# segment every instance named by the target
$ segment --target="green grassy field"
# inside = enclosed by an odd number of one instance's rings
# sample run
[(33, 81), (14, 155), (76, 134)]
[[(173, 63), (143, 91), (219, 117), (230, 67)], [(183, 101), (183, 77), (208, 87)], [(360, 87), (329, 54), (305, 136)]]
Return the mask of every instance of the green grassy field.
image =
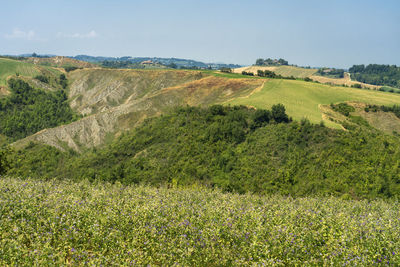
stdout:
[[(327, 104), (348, 101), (356, 101), (380, 105), (387, 105), (400, 104), (400, 95), (396, 94), (376, 91), (334, 86), (324, 85), (316, 83), (293, 80), (270, 79), (266, 82), (262, 90), (254, 93), (247, 97), (238, 98), (230, 100), (225, 104), (240, 105), (249, 105), (260, 108), (270, 108), (273, 104), (280, 103), (284, 104), (289, 115), (298, 120), (306, 118), (315, 123), (319, 123), (322, 119), (322, 114), (319, 108), (319, 104)], [(327, 126), (337, 127), (339, 126), (330, 121), (326, 121)]]
[(6, 80), (9, 76), (14, 75), (18, 73), (23, 76), (27, 76), (32, 77), (36, 75), (40, 74), (40, 70), (34, 65), (32, 64), (14, 60), (8, 59), (0, 58), (0, 85), (6, 85)]
[(216, 190), (202, 188), (194, 189), (172, 189), (99, 183), (94, 185), (86, 182), (23, 180), (1, 177), (0, 185), (0, 266), (59, 266), (63, 265), (82, 266), (128, 266), (132, 265), (217, 266), (260, 265), (277, 266), (340, 266), (345, 265), (360, 266), (384, 265), (397, 267), (400, 262), (400, 208), (399, 202), (342, 200), (337, 198), (294, 198), (278, 196), (265, 197), (250, 195), (224, 194)]

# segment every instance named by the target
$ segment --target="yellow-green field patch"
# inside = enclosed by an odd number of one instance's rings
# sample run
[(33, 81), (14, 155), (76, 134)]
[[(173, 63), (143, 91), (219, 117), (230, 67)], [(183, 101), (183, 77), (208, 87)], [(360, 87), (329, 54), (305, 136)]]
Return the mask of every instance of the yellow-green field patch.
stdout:
[(0, 85), (6, 85), (6, 81), (8, 77), (14, 75), (18, 74), (22, 76), (27, 76), (32, 77), (36, 75), (40, 74), (40, 70), (36, 66), (32, 64), (14, 60), (0, 58)]
[[(319, 123), (322, 119), (322, 113), (319, 108), (320, 104), (326, 104), (350, 101), (357, 101), (370, 104), (387, 105), (400, 104), (400, 95), (376, 91), (325, 85), (315, 83), (293, 80), (272, 79), (267, 81), (261, 90), (243, 98), (237, 98), (226, 102), (226, 104), (237, 105), (244, 105), (253, 106), (257, 108), (270, 108), (273, 104), (280, 103), (284, 104), (289, 115), (297, 120), (306, 118), (315, 123)], [(331, 127), (337, 127), (339, 126), (327, 120), (327, 125)]]

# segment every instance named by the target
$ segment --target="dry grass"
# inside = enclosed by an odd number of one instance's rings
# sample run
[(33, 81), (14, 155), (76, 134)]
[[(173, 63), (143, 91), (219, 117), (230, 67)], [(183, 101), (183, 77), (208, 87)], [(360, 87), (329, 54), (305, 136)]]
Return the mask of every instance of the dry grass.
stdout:
[(54, 67), (73, 66), (81, 68), (92, 68), (97, 66), (91, 63), (70, 58), (61, 56), (55, 56), (57, 57), (45, 58), (35, 58), (31, 57), (26, 60), (26, 62), (33, 63), (33, 64), (50, 66)]
[(247, 66), (249, 67), (245, 67), (234, 69), (235, 74), (236, 73), (242, 73), (242, 71), (251, 72), (255, 74), (256, 75), (257, 74), (257, 70), (263, 70), (263, 71), (267, 70), (272, 71), (279, 75), (281, 75), (285, 77), (289, 77), (292, 76), (298, 78), (302, 78), (309, 77), (316, 73), (318, 69), (309, 69), (291, 66), (273, 66), (269, 67), (261, 66)]
[(260, 91), (265, 81), (260, 79), (233, 79), (212, 76), (193, 81), (177, 86), (164, 89), (161, 93), (164, 94), (168, 93), (177, 94), (184, 98), (186, 103), (190, 105), (195, 105), (222, 102), (232, 98), (249, 95), (258, 88)]
[(9, 95), (10, 92), (9, 92), (5, 86), (0, 86), (0, 97), (3, 96)]

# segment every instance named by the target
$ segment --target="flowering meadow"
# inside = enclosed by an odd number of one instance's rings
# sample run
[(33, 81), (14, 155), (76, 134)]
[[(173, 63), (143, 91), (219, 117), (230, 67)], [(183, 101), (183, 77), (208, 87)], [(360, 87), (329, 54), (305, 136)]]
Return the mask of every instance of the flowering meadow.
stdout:
[(125, 186), (118, 184), (60, 181), (24, 180), (6, 177), (0, 179), (0, 265), (44, 265), (48, 266), (71, 265), (107, 266), (154, 265), (174, 265), (178, 266), (197, 265), (272, 265), (276, 266), (299, 265), (357, 265), (362, 266), (379, 265), (398, 266), (400, 262), (400, 207), (397, 201), (344, 200), (332, 197), (318, 198), (295, 198), (279, 196), (264, 196), (231, 194), (212, 189), (199, 188), (183, 189), (156, 188), (141, 186)]

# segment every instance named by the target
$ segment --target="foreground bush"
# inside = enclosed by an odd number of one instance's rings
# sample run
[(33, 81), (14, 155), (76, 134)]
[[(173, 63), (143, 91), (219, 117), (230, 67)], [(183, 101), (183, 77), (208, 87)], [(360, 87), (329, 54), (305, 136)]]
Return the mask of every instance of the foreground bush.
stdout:
[(202, 189), (176, 189), (124, 186), (118, 183), (113, 185), (106, 183), (93, 184), (85, 182), (22, 180), (2, 177), (0, 184), (0, 265), (96, 265), (204, 265), (242, 265), (261, 264), (282, 266), (293, 265), (355, 265), (366, 266), (381, 264), (394, 266), (400, 264), (400, 207), (398, 202), (341, 200), (337, 198), (309, 198), (263, 197), (251, 195), (224, 194), (216, 190)]

